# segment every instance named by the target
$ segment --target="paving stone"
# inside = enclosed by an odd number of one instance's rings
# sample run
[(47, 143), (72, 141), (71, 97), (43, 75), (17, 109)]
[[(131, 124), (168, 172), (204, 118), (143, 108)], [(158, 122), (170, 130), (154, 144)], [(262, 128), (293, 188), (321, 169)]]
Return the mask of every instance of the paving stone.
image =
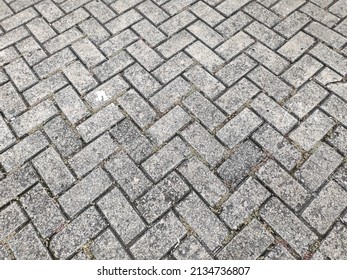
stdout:
[(130, 90), (117, 99), (120, 105), (141, 128), (147, 127), (155, 121), (156, 115), (155, 111), (149, 105), (135, 90)]
[(330, 84), (326, 87), (332, 91), (345, 100), (347, 100), (347, 92), (346, 94), (347, 83), (341, 82), (338, 82)]
[(89, 14), (83, 9), (81, 8), (67, 14), (63, 17), (53, 23), (52, 26), (60, 33), (61, 33), (84, 20), (89, 17)]
[(221, 22), (224, 18), (220, 13), (202, 1), (199, 1), (190, 7), (190, 9), (197, 17), (202, 18), (203, 18), (206, 23), (212, 27), (216, 25)]
[(199, 41), (197, 41), (185, 49), (186, 52), (201, 64), (209, 71), (211, 72), (215, 72), (224, 62), (218, 55)]
[(194, 2), (196, 1), (192, 0), (188, 0), (183, 3), (182, 1), (178, 0), (172, 0), (167, 3), (163, 5), (163, 8), (167, 11), (168, 11), (170, 15), (174, 15), (175, 14), (181, 10), (185, 9), (188, 6)]
[(165, 58), (169, 58), (186, 47), (194, 41), (195, 39), (190, 33), (185, 30), (182, 31), (174, 35), (169, 39), (156, 48)]
[(118, 13), (121, 13), (135, 6), (142, 1), (140, 0), (118, 0), (110, 6)]
[[(86, 0), (68, 0), (63, 3), (60, 3), (63, 1), (58, 0), (61, 1), (58, 3), (62, 5), (59, 6), (65, 11), (63, 12), (68, 13), (82, 6), (88, 2), (90, 1)], [(57, 2), (56, 0), (55, 2)]]
[(148, 260), (159, 259), (169, 251), (184, 235), (186, 231), (183, 226), (171, 211), (169, 213), (151, 228), (133, 245), (130, 249), (136, 259), (143, 260), (147, 259)]
[(223, 184), (219, 178), (213, 174), (213, 172), (209, 170), (206, 166), (195, 157), (190, 159), (182, 164), (178, 169), (181, 174), (187, 179), (194, 188), (211, 206), (215, 205), (222, 197), (227, 192), (227, 188)]
[(0, 260), (12, 260), (12, 258), (8, 250), (8, 249), (5, 248), (5, 246), (1, 246), (0, 249)]
[(191, 118), (180, 106), (176, 106), (164, 116), (159, 120), (152, 125), (146, 132), (153, 141), (158, 145), (160, 145), (165, 142), (170, 138), (178, 131), (184, 127), (184, 126), (190, 122)]
[(48, 237), (54, 233), (65, 223), (65, 219), (63, 215), (60, 211), (57, 205), (53, 200), (48, 194), (41, 184), (39, 183), (22, 196), (20, 200), (25, 210), (28, 214), (37, 229), (44, 238)]
[(127, 155), (122, 152), (117, 154), (105, 164), (106, 168), (114, 178), (119, 185), (120, 185), (130, 198), (132, 201), (151, 187), (152, 183)]
[(256, 211), (260, 208), (261, 204), (268, 198), (270, 197), (270, 193), (257, 181), (251, 178), (250, 178), (240, 186), (223, 205), (223, 209), (220, 216), (228, 225), (231, 229), (235, 230), (241, 225), (246, 222), (249, 217)]
[(271, 50), (260, 43), (257, 43), (253, 45), (245, 52), (249, 55), (254, 59), (269, 69), (274, 73), (278, 75), (286, 68), (289, 66), (289, 62), (288, 62), (276, 53)]
[(159, 216), (165, 212), (171, 207), (186, 194), (189, 190), (189, 188), (186, 184), (177, 174), (178, 173), (173, 172), (147, 192), (147, 193), (139, 198), (135, 203), (136, 207), (144, 218), (150, 223), (156, 220)]
[(96, 44), (100, 44), (107, 40), (110, 36), (110, 34), (97, 20), (93, 18), (89, 18), (79, 24), (79, 28), (84, 32), (92, 42)]
[(78, 41), (72, 45), (72, 49), (76, 52), (80, 59), (85, 63), (88, 68), (92, 68), (100, 63), (105, 60), (105, 58), (102, 54), (97, 48), (91, 41), (87, 39), (83, 39)]
[(112, 183), (106, 173), (101, 169), (97, 168), (85, 177), (75, 185), (66, 192), (59, 198), (59, 202), (70, 217), (74, 216), (81, 210), (85, 207), (90, 204), (100, 195), (104, 192), (110, 187)]
[(140, 131), (129, 119), (125, 119), (114, 127), (111, 131), (112, 134), (115, 138), (122, 146), (131, 158), (137, 163), (139, 163), (150, 155), (154, 149), (154, 146)]
[(296, 252), (302, 256), (308, 251), (310, 247), (318, 238), (306, 225), (276, 198), (272, 198), (271, 200), (266, 203), (265, 207), (262, 208), (260, 212), (261, 217), (278, 233), (281, 237), (285, 239), (288, 243)]
[(105, 42), (100, 45), (100, 49), (109, 57), (115, 54), (122, 49), (128, 45), (136, 41), (138, 37), (134, 32), (129, 29), (128, 29), (114, 36)]
[(55, 256), (60, 259), (65, 259), (75, 252), (80, 248), (87, 242), (99, 233), (106, 225), (104, 221), (101, 216), (93, 206), (84, 212), (69, 224), (62, 230), (55, 235), (53, 237), (50, 243), (50, 248)]
[(212, 258), (203, 246), (199, 243), (198, 239), (193, 236), (189, 236), (173, 251), (173, 256), (178, 260), (212, 260)]
[(221, 13), (226, 15), (229, 16), (236, 11), (249, 2), (251, 1), (249, 0), (235, 0), (237, 1), (230, 0), (226, 0), (217, 6), (217, 11), (218, 9)]
[[(324, 85), (326, 85), (330, 83), (338, 82), (338, 81), (342, 80), (342, 76), (341, 76), (337, 73), (331, 69), (327, 67), (325, 67), (320, 73), (315, 76), (315, 80), (319, 82)], [(330, 85), (328, 85), (328, 89), (330, 87)], [(334, 84), (331, 85), (332, 86), (334, 86)]]
[(334, 126), (335, 122), (320, 110), (316, 110), (315, 112), (308, 117), (305, 121), (301, 123), (299, 127), (292, 131), (289, 136), (292, 140), (299, 144), (304, 150), (308, 151), (313, 148), (316, 143), (321, 140), (328, 131)]
[(334, 130), (333, 134), (326, 140), (330, 143), (345, 155), (347, 155), (347, 146), (345, 145), (347, 142), (347, 129), (341, 126), (339, 126)]
[(20, 231), (9, 241), (9, 245), (15, 256), (17, 260), (47, 260), (51, 259), (51, 258), (47, 250), (44, 246), (41, 240), (38, 238), (32, 225), (28, 224), (27, 226)]
[(48, 136), (62, 155), (64, 157), (70, 157), (82, 147), (82, 142), (77, 135), (67, 123), (66, 121), (59, 116), (57, 116), (44, 125), (44, 131)]
[(141, 4), (137, 6), (138, 10), (143, 14), (151, 21), (156, 25), (160, 24), (160, 23), (169, 18), (168, 14), (166, 12), (151, 1), (149, 0), (142, 2)]
[(15, 198), (31, 186), (36, 183), (39, 179), (35, 171), (30, 164), (24, 164), (20, 169), (9, 175), (4, 179), (0, 183), (0, 207), (1, 207), (11, 200)]
[(88, 145), (76, 154), (68, 161), (70, 165), (78, 176), (79, 178), (88, 172), (105, 159), (116, 149), (117, 145), (110, 136), (106, 133), (98, 138)]
[(121, 112), (118, 107), (113, 104), (111, 104), (106, 107), (83, 122), (76, 127), (77, 131), (86, 142), (90, 142), (94, 138), (101, 134), (110, 128), (125, 117)]
[(170, 109), (176, 104), (192, 90), (192, 86), (182, 78), (180, 77), (179, 77), (169, 83), (153, 96), (148, 100), (154, 105), (154, 107), (162, 113), (164, 113)]
[(10, 148), (0, 155), (0, 161), (3, 167), (8, 171), (13, 170), (21, 165), (31, 157), (36, 154), (40, 151), (44, 149), (49, 144), (46, 138), (42, 133), (38, 131), (26, 137), (15, 145)]
[(5, 70), (12, 80), (17, 88), (21, 91), (22, 91), (26, 89), (34, 84), (38, 81), (36, 77), (32, 71), (30, 69), (23, 59), (19, 59), (17, 60), (12, 62), (3, 68), (5, 69)]
[(263, 23), (268, 27), (270, 28), (272, 27), (281, 21), (280, 17), (278, 16), (270, 10), (265, 8), (261, 5), (255, 2), (251, 2), (242, 10), (249, 14), (254, 18)]
[(296, 33), (310, 21), (310, 17), (305, 14), (298, 11), (295, 11), (292, 13), (277, 25), (274, 29), (281, 34), (286, 37), (289, 38), (293, 36)]
[(215, 31), (210, 27), (208, 25), (201, 21), (196, 21), (196, 22), (189, 26), (188, 29), (189, 31), (211, 48), (215, 47), (224, 41), (224, 39), (219, 33)]
[(70, 45), (76, 41), (83, 37), (83, 35), (79, 30), (75, 28), (72, 28), (68, 30), (55, 37), (48, 41), (44, 44), (44, 48), (50, 53), (52, 54)]
[(327, 112), (343, 124), (346, 125), (347, 123), (347, 114), (346, 116), (347, 105), (343, 100), (334, 95), (331, 95), (321, 106), (321, 108)]
[(132, 26), (132, 29), (138, 33), (147, 43), (153, 47), (153, 46), (157, 45), (166, 39), (166, 36), (154, 25), (149, 21), (145, 19), (141, 21)]
[(165, 174), (173, 169), (184, 160), (184, 159), (189, 153), (188, 148), (181, 138), (175, 137), (159, 151), (146, 160), (142, 165), (145, 170), (156, 182), (165, 176)]
[(159, 27), (160, 29), (169, 36), (170, 36), (176, 33), (184, 28), (194, 21), (196, 18), (193, 14), (186, 10), (184, 10), (162, 23)]
[(288, 15), (295, 10), (305, 3), (305, 1), (303, 0), (281, 0), (271, 8), (273, 11), (280, 15), (284, 17)]
[(0, 229), (0, 239), (1, 241), (10, 235), (18, 229), (22, 224), (26, 222), (27, 218), (25, 217), (18, 204), (18, 203), (14, 202), (5, 208), (0, 212), (0, 222), (2, 226)]
[(52, 101), (46, 100), (37, 105), (17, 118), (10, 123), (14, 130), (18, 136), (22, 136), (40, 126), (50, 118), (58, 113), (57, 109), (54, 105)]
[(186, 222), (190, 225), (197, 235), (208, 247), (212, 251), (219, 247), (226, 236), (227, 236), (228, 232), (227, 228), (224, 225), (215, 215), (201, 200), (195, 193), (192, 193), (176, 207), (176, 209)]
[(287, 249), (280, 245), (276, 245), (268, 254), (265, 258), (267, 260), (295, 260), (295, 258), (289, 253)]
[(140, 20), (142, 17), (140, 14), (133, 9), (130, 10), (122, 14), (117, 16), (117, 17), (110, 21), (105, 25), (108, 30), (113, 34), (116, 34), (130, 26)]
[(208, 127), (208, 129), (212, 130), (221, 124), (225, 119), (225, 117), (221, 111), (207, 99), (198, 92), (194, 92), (186, 98), (183, 103), (204, 125)]
[(1, 20), (7, 17), (12, 15), (13, 13), (7, 4), (3, 1), (0, 4), (0, 20)]
[(21, 26), (4, 34), (0, 36), (0, 50), (1, 50), (21, 40), (30, 34), (28, 32), (23, 26)]
[(207, 72), (200, 67), (198, 66), (194, 66), (196, 67), (193, 67), (184, 74), (187, 79), (189, 80), (210, 98), (213, 98), (220, 94), (225, 88), (222, 83), (221, 83)]
[(4, 150), (5, 149), (15, 142), (16, 138), (15, 137), (11, 131), (9, 127), (3, 118), (0, 115), (0, 151)]
[(10, 119), (18, 115), (24, 111), (25, 109), (26, 111), (26, 106), (19, 94), (18, 94), (16, 90), (10, 82), (7, 83), (0, 87), (0, 108), (6, 118)]
[(22, 41), (16, 44), (17, 49), (22, 53), (23, 53), (23, 56), (27, 63), (31, 66), (40, 62), (47, 57), (46, 53), (44, 51), (35, 40), (33, 37), (29, 37), (29, 38)]
[(260, 163), (264, 156), (263, 152), (254, 143), (250, 141), (246, 141), (240, 145), (230, 157), (219, 167), (217, 171), (221, 178), (227, 182), (235, 186), (243, 180), (251, 171), (256, 165)]
[(293, 210), (298, 211), (303, 207), (305, 203), (310, 197), (310, 196), (306, 189), (289, 174), (272, 160), (270, 160), (263, 166), (258, 170), (257, 177), (261, 180), (268, 186), (284, 201), (290, 206)]
[(129, 255), (126, 253), (117, 239), (109, 229), (95, 239), (93, 243), (90, 247), (90, 249), (93, 255), (96, 259), (109, 260), (113, 260), (118, 259), (125, 260), (130, 259)]
[(236, 58), (229, 63), (216, 73), (216, 76), (219, 78), (229, 86), (233, 85), (236, 81), (245, 75), (256, 66), (256, 62), (247, 56), (243, 54), (241, 54)]
[(347, 253), (346, 255), (347, 249), (346, 237), (347, 235), (347, 230), (346, 226), (340, 223), (337, 223), (326, 239), (323, 241), (321, 247), (320, 245), (320, 250), (323, 254), (328, 256), (330, 259), (335, 260), (343, 260), (347, 258)]
[(261, 93), (254, 100), (251, 105), (254, 110), (260, 115), (264, 117), (267, 121), (273, 125), (283, 134), (285, 134), (289, 132), (297, 122), (297, 120), (277, 103), (269, 97), (262, 93)]
[(232, 119), (222, 128), (218, 131), (217, 136), (223, 142), (231, 148), (232, 148), (250, 135), (257, 127), (261, 125), (262, 120), (258, 117), (251, 111), (246, 107), (242, 112)]
[[(0, 52), (0, 66), (3, 66), (9, 63), (13, 60), (20, 56), (19, 55), (15, 49), (14, 47), (10, 47), (6, 48), (1, 51)], [(17, 45), (19, 44), (18, 42)]]
[(302, 156), (295, 146), (290, 143), (287, 139), (274, 129), (268, 124), (266, 124), (252, 134), (252, 138), (257, 142), (265, 149), (272, 154), (272, 156), (282, 164), (287, 170), (292, 170), (302, 157)]
[(91, 1), (93, 2), (89, 2), (85, 7), (92, 15), (102, 23), (104, 23), (110, 20), (117, 15), (107, 6), (107, 5), (102, 2), (98, 1)]
[(337, 23), (339, 19), (335, 16), (324, 9), (321, 8), (311, 3), (308, 3), (302, 7), (301, 8), (300, 10), (316, 20), (321, 22), (329, 27), (331, 27)]
[(285, 104), (287, 108), (301, 119), (305, 117), (308, 113), (320, 103), (329, 93), (328, 91), (316, 83), (311, 81), (306, 84), (292, 97)]
[(47, 184), (52, 192), (55, 194), (57, 194), (66, 189), (76, 180), (74, 178), (62, 160), (57, 152), (55, 152), (53, 148), (49, 148), (43, 152), (33, 159), (33, 163), (36, 168)]
[(94, 110), (98, 110), (99, 109), (104, 105), (111, 102), (114, 99), (118, 97), (129, 88), (129, 86), (124, 80), (121, 76), (118, 75), (103, 83), (99, 86), (84, 96), (84, 98), (87, 102)]
[(330, 227), (339, 216), (345, 208), (347, 204), (347, 198), (345, 190), (340, 187), (339, 185), (332, 181), (331, 181), (322, 189), (318, 195), (309, 205), (302, 214), (303, 218), (305, 218), (320, 234), (324, 235)]
[(42, 1), (36, 4), (35, 7), (39, 12), (48, 22), (52, 22), (63, 16), (64, 14), (56, 4), (49, 0), (44, 0), (46, 1)]
[(239, 234), (235, 236), (227, 246), (218, 254), (218, 258), (226, 260), (235, 259), (239, 260), (250, 259), (257, 259), (275, 239), (266, 231), (265, 227), (256, 220), (252, 220), (252, 222), (243, 229)]
[(7, 31), (8, 31), (15, 28), (28, 22), (34, 18), (38, 16), (37, 12), (32, 8), (31, 7), (29, 8), (17, 13), (10, 17), (6, 19), (1, 22), (2, 27)]
[(78, 122), (88, 115), (89, 113), (88, 109), (81, 99), (80, 98), (76, 91), (71, 87), (73, 86), (70, 86), (66, 87), (54, 94), (54, 98), (57, 104), (62, 111), (66, 116), (70, 122), (74, 124)]
[(231, 16), (216, 27), (216, 30), (221, 33), (224, 37), (229, 38), (234, 35), (244, 27), (249, 24), (252, 20), (252, 18), (243, 12), (242, 11), (238, 11), (238, 12)]
[(99, 199), (98, 205), (102, 211), (109, 221), (111, 225), (119, 235), (125, 243), (129, 243), (132, 239), (138, 235), (144, 230), (145, 226), (144, 222), (141, 219), (126, 199), (122, 194), (118, 188), (115, 188), (100, 200)]
[(309, 189), (313, 191), (317, 190), (328, 177), (339, 165), (342, 161), (343, 158), (332, 148), (326, 144), (322, 144), (304, 164), (300, 168), (294, 175), (304, 183)]

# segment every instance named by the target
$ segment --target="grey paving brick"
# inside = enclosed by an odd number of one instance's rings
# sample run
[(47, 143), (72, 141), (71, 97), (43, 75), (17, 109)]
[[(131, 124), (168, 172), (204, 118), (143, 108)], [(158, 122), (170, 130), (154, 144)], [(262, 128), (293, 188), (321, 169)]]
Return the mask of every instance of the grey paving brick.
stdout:
[(8, 31), (15, 28), (28, 22), (39, 15), (37, 13), (34, 9), (30, 7), (22, 11), (17, 13), (10, 17), (6, 19), (1, 22), (2, 27), (7, 31)]
[(288, 243), (296, 252), (302, 256), (308, 251), (310, 247), (318, 238), (306, 225), (276, 198), (272, 198), (261, 210), (260, 213), (261, 217), (265, 219), (265, 220), (281, 237), (285, 239)]
[(80, 140), (75, 132), (62, 117), (58, 116), (46, 123), (43, 127), (45, 132), (59, 151), (63, 157), (69, 157), (82, 148), (82, 141)]
[(154, 25), (149, 21), (147, 19), (143, 19), (143, 20), (139, 22), (132, 26), (132, 29), (138, 33), (147, 43), (153, 47), (153, 46), (157, 45), (166, 39), (166, 36)]
[(0, 260), (12, 260), (12, 256), (10, 254), (8, 249), (6, 248), (4, 247), (6, 246), (1, 246), (0, 249)]
[(146, 172), (156, 181), (160, 180), (167, 173), (173, 169), (184, 160), (184, 159), (189, 153), (188, 147), (186, 145), (184, 141), (179, 138), (175, 137), (159, 151), (144, 162), (142, 165)]
[(211, 72), (215, 72), (220, 66), (224, 64), (224, 61), (214, 52), (206, 46), (199, 41), (197, 41), (185, 49), (186, 52), (201, 64), (209, 71)]
[(347, 258), (346, 250), (347, 246), (346, 242), (347, 230), (346, 226), (338, 222), (328, 236), (322, 243), (320, 250), (323, 254), (328, 256), (330, 259), (335, 260), (343, 260)]
[(74, 50), (85, 65), (89, 68), (91, 68), (95, 66), (105, 60), (105, 58), (103, 55), (91, 41), (87, 39), (83, 39), (78, 41), (72, 45), (72, 49)]
[(345, 208), (347, 204), (347, 200), (346, 191), (342, 188), (335, 182), (331, 181), (324, 187), (318, 195), (309, 205), (305, 210), (302, 215), (321, 235), (325, 234), (331, 225), (334, 223)]
[(266, 249), (274, 240), (274, 238), (265, 228), (261, 223), (254, 219), (254, 220), (237, 235), (233, 238), (229, 244), (218, 254), (218, 258), (226, 260), (235, 259), (239, 260), (252, 259), (257, 259)]
[(27, 109), (27, 108), (24, 102), (13, 86), (9, 81), (8, 83), (7, 83), (0, 87), (0, 108), (6, 118), (10, 119), (18, 115)]
[(174, 35), (170, 38), (157, 47), (157, 49), (165, 58), (169, 58), (171, 57), (186, 47), (194, 41), (195, 39), (190, 33), (185, 30), (182, 31)]
[(12, 80), (17, 88), (21, 91), (25, 90), (26, 89), (36, 83), (38, 80), (27, 64), (25, 63), (23, 59), (19, 59), (12, 62), (4, 67), (5, 70)]
[(250, 135), (256, 128), (262, 124), (262, 120), (251, 111), (247, 107), (243, 111), (233, 118), (222, 128), (218, 131), (217, 136), (223, 142), (231, 148), (232, 148)]
[(0, 161), (3, 167), (8, 171), (13, 170), (21, 165), (31, 157), (43, 149), (49, 144), (45, 136), (40, 132), (36, 132), (26, 137), (22, 140), (0, 155)]
[(301, 8), (300, 10), (316, 20), (321, 22), (329, 27), (331, 27), (336, 24), (337, 21), (338, 23), (339, 18), (330, 13), (326, 10), (319, 7), (311, 3), (308, 3), (302, 7)]
[(39, 179), (35, 171), (30, 164), (24, 164), (20, 169), (9, 175), (4, 179), (0, 183), (0, 207), (1, 207), (11, 200), (15, 198), (31, 186), (36, 183)]
[(280, 17), (274, 13), (270, 10), (265, 8), (261, 5), (260, 4), (255, 2), (251, 2), (242, 10), (249, 14), (254, 18), (263, 23), (268, 27), (270, 28), (272, 27), (281, 21)]
[(215, 47), (224, 41), (224, 39), (220, 34), (203, 22), (201, 21), (196, 21), (196, 22), (189, 26), (188, 29), (189, 31), (211, 48)]
[(199, 1), (190, 7), (190, 9), (197, 17), (202, 18), (203, 18), (206, 23), (213, 27), (222, 21), (225, 18), (220, 13), (202, 1)]
[(124, 80), (121, 76), (118, 75), (103, 83), (99, 86), (84, 96), (84, 98), (87, 102), (89, 106), (91, 106), (94, 110), (98, 110), (99, 109), (104, 105), (111, 102), (114, 99), (118, 97), (123, 93), (129, 88), (129, 85)]
[(62, 69), (64, 66), (72, 62), (76, 58), (74, 54), (68, 49), (66, 48), (53, 55), (36, 65), (33, 69), (38, 75), (41, 79), (47, 77), (51, 74)]
[(321, 108), (327, 112), (343, 124), (346, 125), (347, 123), (347, 114), (346, 116), (347, 105), (343, 100), (336, 96), (335, 95), (331, 95), (323, 104)]
[(130, 10), (122, 14), (117, 16), (117, 17), (110, 21), (105, 25), (107, 29), (111, 31), (112, 34), (116, 34), (121, 31), (125, 29), (138, 21), (143, 17), (137, 12), (133, 9)]
[(169, 18), (168, 14), (162, 9), (156, 5), (156, 4), (149, 0), (143, 2), (139, 5), (137, 7), (146, 17), (156, 25), (160, 24), (160, 23)]
[(114, 127), (111, 131), (112, 134), (115, 138), (122, 146), (128, 154), (134, 161), (138, 163), (146, 158), (151, 154), (154, 149), (154, 146), (129, 119), (125, 119)]
[(178, 260), (212, 260), (212, 258), (203, 246), (199, 243), (198, 239), (193, 236), (189, 236), (181, 243), (178, 246), (173, 252), (173, 256)]
[(84, 212), (53, 237), (50, 243), (50, 248), (55, 256), (61, 259), (65, 259), (75, 252), (80, 248), (88, 241), (99, 233), (106, 225), (104, 221), (101, 216), (93, 206)]
[(138, 36), (132, 31), (130, 29), (126, 29), (126, 30), (114, 36), (105, 42), (100, 45), (100, 49), (109, 57), (116, 53), (123, 48), (137, 40)]
[(160, 145), (165, 142), (175, 134), (179, 130), (183, 128), (191, 119), (189, 115), (179, 106), (176, 106), (164, 116), (152, 125), (146, 132), (153, 141), (158, 145)]
[(171, 211), (166, 216), (157, 223), (144, 234), (130, 249), (136, 259), (143, 260), (148, 259), (146, 260), (160, 259), (164, 255), (183, 237), (186, 232), (183, 226)]
[(288, 38), (292, 37), (295, 33), (296, 33), (310, 21), (310, 17), (305, 14), (298, 11), (295, 11), (287, 17), (277, 25), (274, 29), (282, 35)]
[(219, 167), (217, 171), (221, 178), (227, 182), (235, 186), (243, 180), (251, 171), (255, 166), (261, 162), (264, 157), (264, 155), (260, 148), (257, 147), (254, 143), (250, 141), (246, 141), (240, 145), (230, 157)]
[(98, 44), (102, 43), (107, 40), (110, 36), (110, 34), (97, 20), (93, 18), (89, 18), (79, 24), (80, 29), (84, 32), (92, 42)]
[(280, 245), (276, 245), (268, 254), (265, 258), (265, 260), (295, 260), (295, 259), (288, 251), (284, 246)]
[(92, 15), (102, 23), (104, 23), (110, 20), (117, 15), (107, 6), (107, 5), (102, 2), (98, 1), (92, 1), (85, 5), (85, 7)]
[(195, 157), (190, 159), (182, 164), (178, 169), (181, 174), (187, 179), (197, 192), (201, 194), (204, 199), (212, 206), (216, 204), (222, 197), (227, 191), (227, 189), (218, 177), (214, 175), (212, 171), (211, 171), (201, 162)]
[(0, 151), (4, 150), (5, 149), (15, 142), (16, 138), (15, 137), (11, 131), (9, 127), (3, 118), (0, 115)]
[(113, 104), (111, 104), (101, 110), (84, 121), (76, 127), (77, 131), (86, 142), (90, 142), (94, 138), (101, 134), (110, 128), (125, 117), (121, 112), (118, 107)]
[(45, 238), (56, 232), (65, 222), (65, 218), (58, 208), (56, 204), (50, 196), (47, 193), (41, 184), (37, 184), (34, 188), (32, 188), (26, 193), (22, 196), (20, 200), (25, 210), (28, 214), (37, 229), (44, 238)]
[(295, 10), (305, 3), (305, 1), (303, 0), (281, 0), (271, 8), (273, 11), (280, 15), (284, 17), (288, 15)]
[(284, 104), (289, 110), (302, 119), (326, 97), (329, 93), (328, 91), (316, 83), (311, 81), (306, 84), (292, 97)]
[(303, 207), (305, 203), (310, 197), (310, 195), (307, 190), (288, 173), (277, 164), (274, 161), (270, 160), (263, 166), (259, 170), (256, 176), (260, 179), (268, 186), (284, 201), (295, 211), (299, 211)]
[(304, 150), (308, 151), (313, 148), (316, 143), (321, 140), (328, 131), (334, 126), (335, 122), (320, 110), (316, 110), (315, 112), (308, 117), (305, 121), (300, 124), (300, 126), (290, 133), (289, 137), (294, 141), (300, 145)]
[(347, 129), (341, 126), (338, 126), (327, 140), (330, 143), (335, 147), (341, 152), (345, 155), (347, 155), (347, 146), (344, 144), (347, 143)]
[(271, 196), (270, 192), (268, 191), (257, 181), (254, 179), (250, 178), (242, 184), (231, 196), (223, 205), (222, 212), (220, 216), (228, 225), (231, 229), (235, 230), (241, 225), (246, 222), (253, 213), (258, 210), (265, 200)]
[(32, 36), (16, 44), (17, 49), (22, 53), (24, 58), (30, 66), (31, 66), (40, 62), (44, 59), (47, 58), (47, 54), (44, 51), (35, 40)]
[(346, 16), (347, 14), (347, 10), (345, 4), (346, 4), (344, 0), (339, 0), (330, 7), (329, 10), (331, 12), (342, 18)]
[(256, 141), (265, 149), (277, 160), (287, 169), (290, 170), (301, 160), (302, 156), (295, 146), (292, 144), (284, 137), (278, 132), (274, 129), (268, 124), (266, 124), (252, 134), (252, 138)]
[[(0, 66), (3, 66), (7, 64), (15, 59), (19, 57), (19, 55), (14, 47), (9, 47), (7, 48), (6, 48), (1, 51), (0, 52)], [(18, 43), (17, 44), (18, 46)]]
[(27, 226), (20, 231), (9, 241), (9, 245), (15, 256), (17, 260), (47, 260), (51, 259), (50, 255), (40, 239), (38, 237), (32, 225), (28, 224)]
[(83, 208), (90, 204), (100, 195), (104, 192), (111, 186), (112, 182), (105, 172), (101, 168), (97, 168), (86, 176), (80, 181), (61, 196), (59, 198), (59, 202), (69, 216), (72, 217), (76, 215)]
[(273, 125), (283, 134), (285, 134), (289, 132), (297, 122), (297, 120), (277, 103), (269, 97), (262, 93), (261, 93), (254, 100), (251, 105), (254, 110), (260, 115), (264, 117), (267, 121)]
[(238, 12), (228, 18), (216, 27), (216, 30), (221, 33), (224, 37), (229, 38), (235, 34), (252, 21), (252, 18), (243, 12), (242, 11), (238, 11)]
[(226, 0), (217, 6), (217, 10), (218, 10), (223, 14), (230, 16), (233, 13), (238, 10), (243, 6), (249, 2), (251, 1), (249, 0), (235, 0), (237, 1), (230, 0)]
[(335, 30), (339, 32), (346, 37), (347, 33), (347, 21), (345, 18), (342, 22), (337, 25), (334, 29)]
[(201, 122), (211, 130), (215, 129), (218, 126), (225, 120), (225, 117), (221, 111), (217, 107), (201, 94), (197, 92), (194, 92), (186, 98), (183, 103)]
[(278, 76), (283, 70), (289, 66), (289, 62), (284, 59), (276, 53), (262, 44), (261, 43), (257, 43), (253, 45), (245, 52), (249, 55), (254, 59), (260, 63), (265, 66)]
[(196, 18), (193, 14), (186, 10), (184, 10), (162, 23), (159, 27), (160, 29), (169, 36), (170, 36), (176, 33), (184, 28), (194, 21)]
[(71, 173), (65, 165), (63, 161), (59, 156), (59, 155), (53, 148), (49, 148), (37, 156), (33, 160), (33, 164), (50, 189), (54, 193), (52, 194), (57, 194), (66, 189), (70, 187), (75, 180)]
[(337, 168), (342, 161), (343, 158), (332, 148), (326, 144), (322, 144), (308, 159), (300, 168), (296, 171), (295, 176), (303, 182), (310, 190), (314, 191), (318, 189), (327, 179), (330, 174)]
[(103, 63), (95, 68), (94, 69), (93, 71), (98, 78), (103, 82), (108, 79), (122, 71), (125, 68), (130, 65), (133, 61), (133, 59), (124, 51), (122, 51), (108, 60)]
[(27, 26), (29, 29), (33, 34), (38, 41), (42, 43), (48, 41), (48, 40), (53, 38), (53, 37), (57, 36), (57, 34), (47, 22), (42, 18), (35, 18), (35, 19), (28, 23)]
[(140, 0), (118, 0), (110, 6), (118, 13), (121, 13), (135, 6), (142, 1)]
[(1, 241), (18, 229), (22, 224), (26, 222), (27, 218), (25, 217), (18, 204), (18, 203), (14, 202), (5, 208), (0, 212), (0, 222), (2, 226), (0, 229), (0, 239)]
[(68, 162), (78, 176), (81, 177), (109, 156), (115, 150), (117, 146), (113, 139), (108, 134), (104, 134), (91, 143), (85, 147), (71, 158)]
[(151, 182), (144, 174), (127, 155), (123, 152), (117, 154), (105, 164), (106, 168), (114, 178), (119, 185), (120, 185), (130, 198), (133, 202), (136, 198), (151, 187)]
[(90, 249), (93, 255), (96, 259), (109, 260), (113, 260), (117, 259), (126, 260), (131, 258), (129, 256), (122, 247), (120, 243), (110, 230), (109, 229), (95, 239), (93, 243), (90, 247)]
[(50, 118), (58, 113), (57, 109), (54, 105), (52, 101), (46, 100), (37, 105), (17, 118), (10, 123), (14, 130), (18, 136), (22, 136), (27, 133), (35, 129), (40, 126)]
[(29, 35), (28, 31), (22, 26), (4, 34), (0, 36), (0, 50), (5, 48), (21, 40), (27, 36)]
[(65, 16), (58, 20), (53, 23), (52, 26), (60, 33), (83, 21), (84, 20), (89, 17), (89, 14), (85, 10), (80, 8), (72, 12), (65, 15)]
[(195, 193), (192, 193), (176, 207), (176, 209), (186, 222), (190, 225), (197, 235), (208, 247), (212, 251), (219, 247), (226, 236), (227, 236), (228, 232), (227, 228), (224, 225), (215, 215), (201, 200)]
[(111, 225), (119, 235), (125, 243), (129, 243), (132, 239), (138, 235), (146, 228), (144, 223), (123, 195), (118, 188), (114, 188), (114, 189), (101, 199), (97, 203), (100, 208), (109, 221)]
[(17, 12), (19, 12), (24, 9), (40, 1), (38, 0), (23, 0), (21, 1), (13, 1), (15, 2), (11, 1), (14, 3), (10, 3), (10, 6)]
[(86, 106), (80, 98), (76, 91), (71, 87), (73, 86), (70, 86), (66, 87), (54, 94), (54, 98), (57, 104), (62, 111), (66, 116), (70, 122), (75, 123), (79, 121), (85, 117), (89, 114), (88, 108)]
[(329, 85), (327, 87), (339, 96), (345, 100), (347, 100), (347, 94), (346, 92), (347, 84), (343, 82), (337, 82)]
[(64, 14), (56, 4), (50, 0), (44, 0), (46, 1), (42, 1), (36, 4), (35, 7), (39, 12), (48, 22), (52, 22), (63, 16)]
[(2, 20), (7, 17), (11, 16), (13, 13), (7, 4), (3, 1), (1, 1), (0, 6), (0, 20)]
[(156, 185), (144, 195), (139, 198), (135, 203), (136, 207), (144, 218), (150, 223), (151, 223), (171, 207), (189, 191), (189, 188), (186, 184), (177, 174), (178, 173), (173, 172)]

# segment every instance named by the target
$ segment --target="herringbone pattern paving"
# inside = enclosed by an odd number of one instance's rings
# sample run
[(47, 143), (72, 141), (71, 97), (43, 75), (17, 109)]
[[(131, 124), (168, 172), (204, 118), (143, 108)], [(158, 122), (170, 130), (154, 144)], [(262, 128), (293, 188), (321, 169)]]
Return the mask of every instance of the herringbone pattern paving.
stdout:
[(0, 0), (0, 259), (347, 259), (347, 0), (108, 0)]

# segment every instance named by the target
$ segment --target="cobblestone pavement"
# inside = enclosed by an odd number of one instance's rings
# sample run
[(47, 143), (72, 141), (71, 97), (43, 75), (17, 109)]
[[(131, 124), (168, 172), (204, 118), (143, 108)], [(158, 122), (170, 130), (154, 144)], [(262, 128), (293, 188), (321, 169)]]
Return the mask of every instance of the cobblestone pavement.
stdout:
[(102, 0), (0, 0), (0, 259), (347, 259), (347, 0)]

